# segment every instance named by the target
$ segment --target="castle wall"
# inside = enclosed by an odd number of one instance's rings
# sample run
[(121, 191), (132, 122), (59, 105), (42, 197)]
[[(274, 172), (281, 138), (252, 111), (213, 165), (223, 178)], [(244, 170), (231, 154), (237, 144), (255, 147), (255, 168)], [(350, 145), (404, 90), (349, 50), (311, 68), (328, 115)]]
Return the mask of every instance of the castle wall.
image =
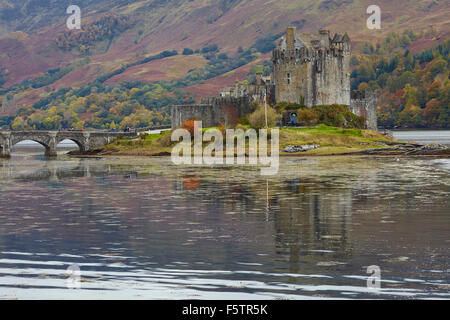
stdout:
[(342, 55), (338, 53), (334, 49), (327, 52), (321, 50), (315, 58), (315, 65), (311, 65), (310, 68), (312, 83), (312, 90), (306, 105), (309, 107), (317, 105), (330, 105), (335, 104), (346, 105), (350, 105), (350, 71), (349, 73), (350, 56), (345, 54)]
[(254, 111), (251, 98), (249, 97), (236, 98), (230, 97), (209, 97), (201, 100), (201, 104), (177, 105), (171, 107), (172, 129), (179, 128), (186, 120), (201, 120), (203, 123), (203, 127), (213, 127), (221, 125), (226, 125), (236, 120), (241, 117)]
[(220, 112), (215, 108), (211, 105), (199, 104), (191, 104), (189, 105), (180, 105), (172, 106), (171, 109), (172, 129), (180, 128), (183, 123), (188, 120), (203, 120), (203, 127), (213, 127), (219, 120), (220, 116)]
[(272, 70), (273, 81), (275, 84), (275, 98), (276, 102), (283, 102), (300, 103), (305, 99), (305, 104), (309, 97), (309, 89), (312, 86), (310, 77), (311, 71), (308, 64), (303, 61), (308, 59), (309, 52), (305, 49), (301, 49), (301, 53), (298, 51), (288, 51), (286, 52), (274, 51), (273, 72)]
[(224, 109), (232, 109), (231, 111), (235, 112), (238, 117), (241, 117), (254, 111), (252, 105), (252, 96), (246, 96), (237, 98), (229, 97), (209, 97), (201, 99), (202, 104), (212, 105), (212, 106), (223, 114), (224, 117), (227, 110)]
[(221, 98), (228, 98), (226, 97), (236, 98), (251, 97), (257, 101), (263, 101), (264, 97), (264, 92), (267, 91), (267, 95), (270, 95), (271, 85), (255, 85), (241, 84), (237, 84), (233, 87), (227, 88), (227, 90), (221, 91)]
[(371, 130), (377, 130), (377, 96), (375, 92), (359, 92), (352, 95), (351, 103), (349, 107), (350, 111), (359, 116), (364, 116), (367, 120), (367, 128)]

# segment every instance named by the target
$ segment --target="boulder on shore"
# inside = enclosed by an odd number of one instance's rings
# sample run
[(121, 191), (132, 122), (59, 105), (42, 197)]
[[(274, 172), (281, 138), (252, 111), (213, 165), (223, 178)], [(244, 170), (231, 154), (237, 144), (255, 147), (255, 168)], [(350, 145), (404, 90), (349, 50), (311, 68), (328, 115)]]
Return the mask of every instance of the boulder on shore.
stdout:
[(304, 152), (317, 149), (321, 147), (318, 145), (299, 145), (297, 146), (288, 146), (282, 150), (282, 152), (291, 153)]

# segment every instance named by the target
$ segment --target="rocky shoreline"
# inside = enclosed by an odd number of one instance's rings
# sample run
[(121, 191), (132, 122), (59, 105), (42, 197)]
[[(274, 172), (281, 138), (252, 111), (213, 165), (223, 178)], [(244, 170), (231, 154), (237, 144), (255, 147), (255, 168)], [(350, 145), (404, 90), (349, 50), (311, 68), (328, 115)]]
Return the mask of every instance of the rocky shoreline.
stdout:
[(450, 149), (446, 146), (434, 143), (426, 145), (411, 143), (386, 143), (386, 145), (390, 145), (390, 148), (382, 148), (365, 150), (352, 153), (353, 154), (373, 154), (386, 153), (398, 155), (450, 155)]
[[(334, 155), (332, 156), (341, 155), (412, 155), (450, 155), (450, 148), (447, 146), (434, 143), (426, 145), (410, 142), (405, 143), (401, 142), (394, 142), (381, 141), (369, 144), (365, 143), (361, 143), (361, 145), (378, 147), (379, 148), (368, 149), (360, 151), (329, 154), (321, 154), (320, 156)], [(292, 155), (306, 152), (312, 150), (319, 149), (320, 145), (300, 145), (296, 146), (288, 146), (280, 152)], [(304, 155), (313, 155), (311, 154), (301, 154)], [(384, 146), (387, 148), (382, 148)]]
[[(426, 145), (410, 142), (412, 143), (392, 142), (382, 141), (366, 145), (372, 145), (379, 148), (368, 149), (360, 151), (338, 153), (320, 154), (306, 153), (309, 151), (319, 149), (321, 145), (308, 145), (288, 146), (280, 151), (280, 156), (316, 156), (320, 157), (327, 156), (362, 156), (366, 155), (385, 156), (439, 156), (450, 157), (450, 148), (447, 146), (433, 143)], [(102, 148), (98, 148), (81, 154), (79, 151), (72, 151), (67, 154), (71, 156), (81, 158), (98, 158), (112, 156), (123, 156), (146, 157), (170, 157), (170, 152), (163, 152), (151, 154), (133, 153), (122, 153), (118, 150), (106, 150)]]

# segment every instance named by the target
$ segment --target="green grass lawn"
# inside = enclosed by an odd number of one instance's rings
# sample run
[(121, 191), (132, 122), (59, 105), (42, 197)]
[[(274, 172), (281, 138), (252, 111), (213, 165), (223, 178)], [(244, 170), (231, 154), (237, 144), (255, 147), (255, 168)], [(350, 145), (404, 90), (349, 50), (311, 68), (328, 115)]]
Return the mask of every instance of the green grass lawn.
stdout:
[(320, 126), (301, 128), (282, 128), (280, 131), (280, 148), (282, 149), (290, 145), (309, 145), (313, 144), (320, 145), (321, 148), (301, 153), (304, 154), (335, 154), (351, 152), (383, 147), (382, 146), (370, 145), (383, 141), (392, 141), (392, 140), (379, 133), (369, 130), (340, 128), (321, 125)]
[[(318, 149), (299, 153), (298, 154), (305, 154), (320, 155), (345, 153), (377, 148), (386, 147), (375, 143), (385, 141), (394, 141), (375, 131), (356, 129), (347, 129), (320, 125), (315, 127), (287, 128), (280, 128), (280, 151), (288, 146), (316, 144), (322, 146)], [(108, 152), (116, 154), (131, 155), (145, 155), (150, 156), (170, 153), (175, 142), (170, 142), (171, 131), (165, 131), (159, 134), (146, 134), (137, 139), (118, 139), (104, 148)], [(203, 128), (203, 132), (209, 129), (219, 129), (217, 128)], [(204, 147), (209, 144), (205, 142)], [(279, 153), (283, 155), (289, 155), (284, 153)]]

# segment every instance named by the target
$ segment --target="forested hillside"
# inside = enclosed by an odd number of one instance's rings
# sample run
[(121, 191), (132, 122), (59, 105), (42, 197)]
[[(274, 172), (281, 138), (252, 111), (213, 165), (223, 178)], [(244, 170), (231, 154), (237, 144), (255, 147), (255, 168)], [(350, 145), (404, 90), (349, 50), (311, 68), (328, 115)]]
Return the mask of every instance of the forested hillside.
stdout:
[(352, 74), (352, 89), (367, 90), (376, 90), (379, 94), (379, 125), (386, 127), (433, 128), (450, 128), (450, 71), (450, 39), (435, 47), (414, 54), (406, 48), (420, 37), (409, 30), (401, 34), (392, 34), (383, 41), (374, 45), (366, 44), (361, 55), (353, 57), (352, 62), (356, 67)]

